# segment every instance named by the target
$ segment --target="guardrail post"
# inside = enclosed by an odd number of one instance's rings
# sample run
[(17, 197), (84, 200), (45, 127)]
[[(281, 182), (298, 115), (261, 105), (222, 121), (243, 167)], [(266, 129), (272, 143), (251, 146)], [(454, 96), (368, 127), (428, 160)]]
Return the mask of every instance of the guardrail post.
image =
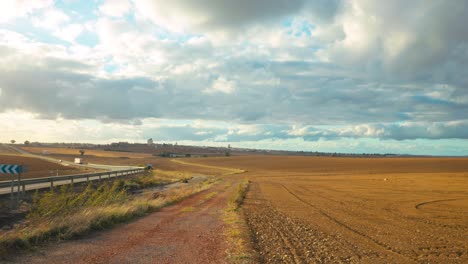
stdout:
[(99, 175), (99, 182), (101, 182), (101, 175)]
[(89, 182), (89, 176), (87, 176), (87, 182)]
[(74, 182), (74, 178), (72, 176), (71, 178), (71, 184), (75, 183)]
[(50, 189), (53, 189), (54, 185), (53, 184), (53, 179), (51, 179), (50, 184)]
[(11, 178), (11, 194), (10, 198), (12, 207), (13, 207), (13, 200), (16, 198), (12, 196), (14, 195), (13, 194), (15, 191), (15, 179), (12, 173)]
[(16, 207), (14, 203), (14, 177), (12, 173), (11, 176), (11, 194), (10, 199), (11, 209), (14, 209)]
[(20, 191), (20, 189), (21, 185), (20, 187), (21, 183), (21, 173), (19, 173), (18, 176), (18, 181), (17, 192), (19, 197)]

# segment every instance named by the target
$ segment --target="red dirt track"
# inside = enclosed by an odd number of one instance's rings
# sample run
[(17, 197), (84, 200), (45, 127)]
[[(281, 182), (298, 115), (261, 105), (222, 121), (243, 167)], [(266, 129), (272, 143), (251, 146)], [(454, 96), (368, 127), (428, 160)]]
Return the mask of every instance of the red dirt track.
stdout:
[[(227, 246), (223, 232), (224, 226), (221, 216), (226, 205), (226, 201), (233, 189), (224, 184), (219, 184), (208, 190), (197, 194), (179, 203), (130, 223), (118, 226), (111, 230), (102, 232), (84, 239), (53, 244), (42, 248), (36, 252), (28, 253), (23, 256), (12, 259), (13, 263), (225, 263)], [(207, 195), (215, 191), (220, 193), (208, 199)]]

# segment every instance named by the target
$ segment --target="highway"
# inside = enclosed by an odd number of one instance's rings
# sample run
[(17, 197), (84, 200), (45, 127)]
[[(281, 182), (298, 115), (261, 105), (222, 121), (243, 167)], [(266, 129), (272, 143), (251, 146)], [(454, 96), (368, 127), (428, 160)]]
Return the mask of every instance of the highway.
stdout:
[[(25, 191), (47, 188), (50, 188), (52, 183), (54, 187), (66, 184), (83, 182), (90, 181), (96, 181), (133, 174), (134, 172), (130, 173), (129, 170), (135, 170), (139, 169), (141, 173), (141, 167), (129, 166), (115, 166), (100, 164), (76, 164), (72, 162), (62, 161), (49, 157), (33, 154), (13, 146), (4, 144), (0, 144), (0, 150), (7, 150), (4, 152), (18, 154), (29, 157), (36, 158), (68, 166), (80, 167), (84, 167), (108, 171), (101, 174), (106, 174), (104, 175), (96, 175), (82, 174), (51, 177), (45, 177), (50, 180), (47, 182), (36, 183), (25, 185)], [(2, 181), (0, 184), (0, 195), (11, 194), (11, 188), (9, 185), (12, 181)], [(45, 178), (38, 178), (34, 179), (27, 179), (30, 180), (35, 180), (39, 181)], [(73, 179), (64, 179), (64, 177), (68, 177)], [(17, 191), (17, 187), (15, 187), (15, 192)], [(9, 187), (5, 187), (7, 183)], [(95, 172), (90, 174), (96, 174)]]
[(11, 152), (20, 154), (26, 156), (40, 159), (55, 163), (61, 164), (64, 165), (78, 167), (84, 167), (98, 169), (102, 170), (115, 171), (138, 168), (140, 167), (130, 166), (116, 166), (100, 164), (76, 164), (73, 162), (65, 161), (61, 161), (54, 158), (40, 155), (37, 155), (23, 150), (23, 149), (12, 146), (11, 145), (1, 144), (2, 149), (9, 149), (10, 151)]

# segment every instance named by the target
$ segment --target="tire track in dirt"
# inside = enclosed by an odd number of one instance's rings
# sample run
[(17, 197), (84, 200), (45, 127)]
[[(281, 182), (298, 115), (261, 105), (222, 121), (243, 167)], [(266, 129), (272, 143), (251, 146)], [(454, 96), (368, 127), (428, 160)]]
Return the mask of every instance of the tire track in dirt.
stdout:
[(275, 209), (271, 204), (269, 200), (261, 199), (262, 192), (259, 189), (258, 184), (252, 184), (251, 189), (245, 202), (244, 210), (247, 222), (257, 251), (261, 257), (261, 263), (358, 263), (362, 256), (371, 257), (372, 253), (360, 255), (354, 245), (345, 243), (341, 238), (323, 233), (304, 222), (298, 219), (292, 218)]
[[(394, 217), (394, 220), (390, 220), (386, 219), (385, 222), (391, 222), (398, 223), (397, 219), (405, 219), (410, 221), (415, 224), (424, 224), (430, 226), (429, 228), (435, 228), (433, 227), (443, 228), (447, 228), (454, 229), (459, 231), (464, 230), (464, 227), (459, 225), (454, 225), (450, 226), (445, 224), (434, 222), (430, 220), (412, 216), (408, 216), (398, 212), (394, 207), (393, 211), (388, 209), (382, 208), (386, 212)], [(336, 200), (326, 196), (321, 193), (313, 192), (313, 197), (318, 197), (326, 201), (329, 201), (338, 205), (345, 209), (346, 214), (350, 215), (354, 215), (354, 217), (359, 218), (359, 214), (365, 213), (365, 212), (353, 210), (353, 209), (350, 210), (346, 207), (342, 207), (347, 205), (341, 201)], [(415, 236), (421, 237), (426, 236), (419, 241), (429, 241), (427, 240), (436, 241), (441, 240), (443, 236), (435, 236), (431, 233), (425, 234), (419, 232), (425, 228), (420, 227), (418, 228), (413, 226), (414, 227), (407, 230), (412, 232), (406, 236), (410, 237)], [(416, 251), (406, 251), (411, 254), (415, 254), (415, 256), (419, 256), (423, 255), (428, 252), (424, 252), (420, 249), (425, 247), (423, 246), (418, 246)], [(458, 250), (457, 246), (452, 245), (451, 247), (447, 246), (445, 247), (449, 252), (449, 248), (456, 255), (459, 250)], [(304, 192), (310, 191), (310, 190), (302, 186), (294, 186)], [(456, 199), (444, 199), (439, 201), (444, 201), (461, 200), (461, 197)], [(404, 249), (409, 248), (409, 246), (400, 246), (400, 250), (393, 249), (396, 251), (401, 252), (402, 247)], [(419, 258), (413, 257), (414, 261), (422, 261), (420, 257)], [(366, 230), (369, 234), (373, 234), (374, 231), (367, 229)], [(311, 193), (307, 193), (307, 197), (310, 197)], [(389, 239), (386, 235), (388, 241), (392, 241), (392, 238)], [(410, 202), (415, 200), (408, 201), (408, 207)], [(378, 230), (375, 230), (375, 233), (378, 233)], [(386, 245), (385, 241), (381, 243)], [(300, 191), (299, 194), (304, 195)], [(401, 226), (401, 228), (405, 228), (405, 226)], [(367, 226), (368, 229), (372, 226)], [(362, 223), (360, 223), (362, 227)], [(399, 253), (403, 255), (405, 254)]]
[[(390, 203), (386, 205), (390, 208), (381, 208), (390, 214), (391, 214), (397, 218), (404, 219), (411, 221), (417, 224), (423, 224), (434, 227), (444, 228), (448, 228), (454, 230), (460, 231), (462, 230), (466, 230), (468, 227), (467, 225), (441, 223), (436, 221), (421, 217), (413, 216), (406, 215), (399, 211), (397, 206), (402, 204), (401, 200), (400, 202)], [(444, 199), (419, 203), (415, 205), (415, 209), (422, 210), (421, 207), (429, 203), (436, 202), (451, 201), (464, 200), (461, 198), (454, 199)], [(412, 203), (416, 201), (413, 198), (405, 203)], [(410, 207), (410, 205), (407, 206)]]
[(296, 198), (296, 199), (314, 209), (322, 215), (338, 225), (372, 242), (379, 247), (390, 253), (406, 260), (411, 260), (409, 261), (417, 262), (417, 260), (408, 256), (403, 255), (390, 246), (378, 240), (373, 238), (354, 228), (340, 221), (322, 210), (314, 205), (304, 200), (294, 193), (283, 184), (279, 183), (287, 192)]
[(416, 204), (415, 207), (416, 209), (420, 209), (422, 206), (430, 204), (442, 202), (452, 201), (461, 200), (459, 199), (439, 199), (441, 200), (436, 200), (428, 201)]

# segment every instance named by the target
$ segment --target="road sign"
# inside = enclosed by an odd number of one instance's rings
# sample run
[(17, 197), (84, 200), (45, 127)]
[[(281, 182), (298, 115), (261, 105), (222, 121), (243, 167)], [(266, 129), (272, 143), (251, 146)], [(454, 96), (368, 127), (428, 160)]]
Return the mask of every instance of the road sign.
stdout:
[(0, 173), (5, 174), (19, 174), (25, 171), (22, 165), (4, 164), (0, 164)]

